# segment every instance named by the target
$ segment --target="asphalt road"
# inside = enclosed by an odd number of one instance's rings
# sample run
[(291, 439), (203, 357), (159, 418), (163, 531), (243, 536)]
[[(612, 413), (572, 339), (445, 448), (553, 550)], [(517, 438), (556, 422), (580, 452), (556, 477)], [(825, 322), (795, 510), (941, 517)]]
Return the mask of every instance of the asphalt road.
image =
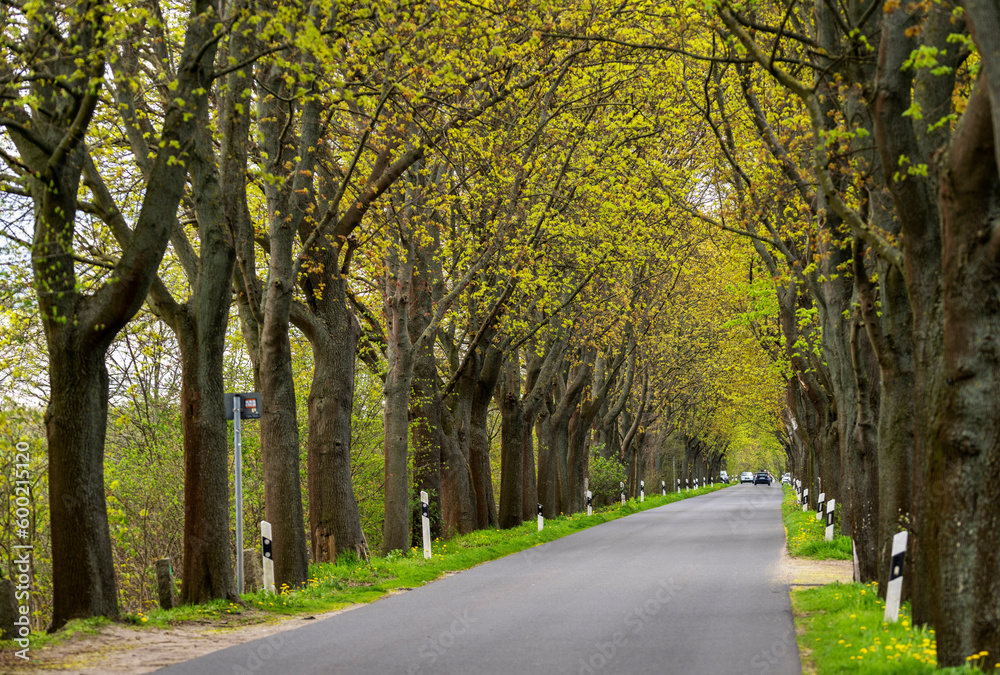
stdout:
[(164, 675), (252, 673), (312, 674), (317, 673), (427, 674), (534, 673), (578, 675), (660, 673), (727, 675), (801, 673), (787, 586), (779, 568), (784, 537), (780, 513), (781, 489), (747, 484), (686, 500), (601, 525), (300, 628), (223, 650), (158, 671)]

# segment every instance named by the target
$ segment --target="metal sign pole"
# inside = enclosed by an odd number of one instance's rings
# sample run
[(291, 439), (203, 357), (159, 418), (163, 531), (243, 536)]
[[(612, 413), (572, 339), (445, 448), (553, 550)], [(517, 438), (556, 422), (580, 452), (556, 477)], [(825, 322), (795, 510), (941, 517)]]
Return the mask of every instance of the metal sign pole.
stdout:
[(238, 394), (233, 396), (234, 440), (234, 463), (235, 485), (236, 517), (236, 570), (237, 592), (240, 596), (244, 591), (243, 532), (242, 487), (242, 450), (241, 427), (241, 398)]

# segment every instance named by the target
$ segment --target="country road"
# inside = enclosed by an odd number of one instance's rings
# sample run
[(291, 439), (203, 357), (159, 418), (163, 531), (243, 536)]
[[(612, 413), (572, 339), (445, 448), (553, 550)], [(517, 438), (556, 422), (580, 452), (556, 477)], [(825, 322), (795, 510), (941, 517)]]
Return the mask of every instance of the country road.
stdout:
[(222, 650), (157, 671), (163, 675), (253, 673), (352, 673), (395, 674), (562, 673), (576, 675), (662, 673), (721, 675), (801, 673), (787, 586), (780, 566), (784, 535), (780, 516), (781, 489), (747, 484), (667, 505), (598, 526), (297, 629)]

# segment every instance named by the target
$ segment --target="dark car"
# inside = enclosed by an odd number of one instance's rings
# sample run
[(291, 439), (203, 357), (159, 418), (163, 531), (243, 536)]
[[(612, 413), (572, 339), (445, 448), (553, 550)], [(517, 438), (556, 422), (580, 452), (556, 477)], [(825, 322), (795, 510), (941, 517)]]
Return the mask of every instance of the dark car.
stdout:
[(753, 483), (755, 485), (763, 483), (771, 486), (771, 479), (770, 475), (766, 472), (758, 472), (754, 478)]

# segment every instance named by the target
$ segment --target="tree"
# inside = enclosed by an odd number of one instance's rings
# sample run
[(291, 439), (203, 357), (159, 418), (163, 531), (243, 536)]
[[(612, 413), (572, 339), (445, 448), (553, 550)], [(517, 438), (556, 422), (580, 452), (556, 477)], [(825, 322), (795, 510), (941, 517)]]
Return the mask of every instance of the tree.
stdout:
[(34, 202), (36, 230), (33, 239), (34, 277), (49, 350), (50, 400), (46, 416), (52, 520), (54, 597), (53, 629), (73, 618), (117, 615), (117, 601), (103, 484), (103, 448), (107, 418), (107, 372), (103, 359), (114, 337), (141, 306), (166, 246), (187, 173), (185, 159), (191, 150), (195, 116), (205, 105), (216, 41), (211, 39), (219, 18), (208, 3), (193, 2), (177, 76), (172, 84), (178, 96), (169, 105), (160, 135), (162, 146), (156, 155), (132, 236), (109, 277), (88, 293), (77, 285), (74, 233), (78, 211), (77, 195), (86, 160), (86, 142), (100, 94), (109, 48), (127, 34), (127, 13), (118, 12), (110, 3), (89, 3), (83, 12), (52, 2), (47, 12), (61, 18), (62, 31), (40, 14), (26, 13), (17, 18), (24, 23), (22, 51), (9, 53), (8, 64), (18, 64), (16, 53), (48, 55), (41, 60), (20, 64), (26, 79), (8, 78), (1, 120), (19, 155), (4, 154), (5, 161), (26, 182)]
[[(879, 5), (868, 8), (847, 4), (840, 14), (826, 8), (805, 24), (825, 39), (826, 54), (856, 53), (865, 65), (851, 80), (861, 86), (837, 90), (818, 68), (806, 82), (769, 59), (786, 35), (775, 30), (773, 44), (763, 45), (745, 30), (746, 19), (726, 6), (719, 15), (751, 59), (766, 67), (778, 83), (801, 101), (813, 128), (812, 171), (830, 211), (857, 237), (855, 272), (867, 297), (861, 300), (865, 327), (879, 363), (884, 399), (893, 405), (881, 444), (898, 461), (898, 438), (905, 437), (906, 394), (893, 389), (907, 384), (898, 360), (911, 352), (891, 347), (913, 341), (914, 512), (909, 516), (918, 582), (913, 589), (914, 619), (936, 626), (939, 664), (958, 665), (971, 653), (1000, 649), (1000, 627), (997, 623), (995, 575), (988, 571), (997, 544), (993, 516), (976, 506), (991, 501), (997, 488), (984, 478), (994, 461), (998, 395), (994, 377), (996, 308), (983, 305), (981, 293), (994, 294), (998, 283), (996, 229), (986, 214), (995, 202), (998, 186), (996, 40), (997, 8), (973, 1), (963, 8)], [(880, 170), (871, 173), (876, 196), (886, 188), (893, 202), (885, 209), (875, 200), (858, 199), (866, 186), (843, 180), (831, 158), (845, 132), (856, 135), (851, 127), (830, 131), (824, 101), (833, 101), (872, 120)], [(870, 279), (859, 259), (868, 247), (882, 262), (882, 315), (903, 311), (877, 322)], [(966, 62), (970, 47), (979, 50), (982, 59), (978, 74)], [(910, 325), (900, 296), (904, 285), (913, 314)]]

